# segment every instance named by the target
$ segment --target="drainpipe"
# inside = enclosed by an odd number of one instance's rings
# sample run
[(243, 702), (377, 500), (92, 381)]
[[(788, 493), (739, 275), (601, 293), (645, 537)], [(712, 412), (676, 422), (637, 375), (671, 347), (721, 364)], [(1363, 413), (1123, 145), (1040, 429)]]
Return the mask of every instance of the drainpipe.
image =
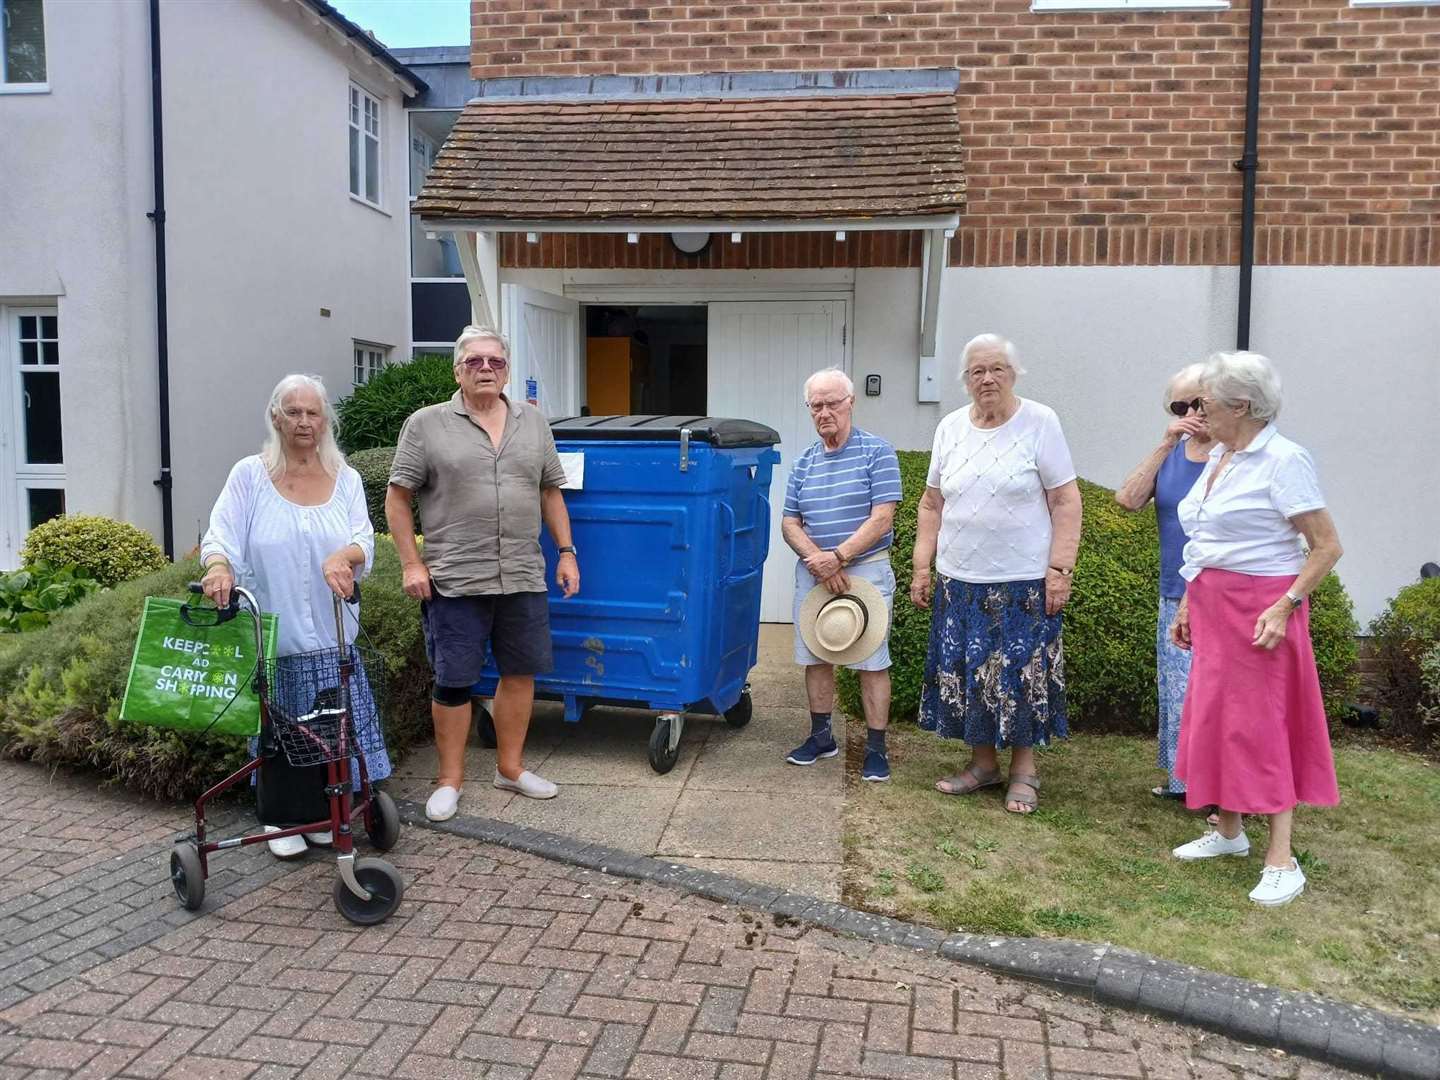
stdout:
[(153, 482), (160, 490), (162, 505), (162, 544), (167, 559), (174, 559), (169, 376), (168, 363), (168, 332), (165, 231), (166, 214), (165, 207), (161, 79), (161, 53), (159, 0), (149, 0), (154, 209), (146, 215), (155, 225), (155, 266), (159, 420), (160, 428), (160, 476)]
[(1254, 261), (1254, 229), (1256, 186), (1256, 176), (1258, 168), (1258, 132), (1264, 0), (1250, 0), (1250, 16), (1244, 145), (1242, 158), (1233, 164), (1243, 173), (1240, 272), (1238, 301), (1237, 350), (1249, 350), (1252, 278)]

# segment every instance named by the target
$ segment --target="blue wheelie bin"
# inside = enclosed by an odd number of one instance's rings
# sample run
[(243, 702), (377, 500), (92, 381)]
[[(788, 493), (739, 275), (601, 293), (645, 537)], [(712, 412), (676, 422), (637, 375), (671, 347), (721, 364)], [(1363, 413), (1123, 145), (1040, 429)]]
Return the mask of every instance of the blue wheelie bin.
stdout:
[[(557, 555), (548, 533), (542, 533), (555, 664), (554, 672), (536, 678), (537, 697), (565, 702), (565, 720), (576, 723), (589, 706), (600, 704), (644, 708), (660, 713), (649, 744), (649, 763), (661, 774), (674, 767), (685, 713), (722, 714), (733, 727), (744, 727), (752, 716), (747, 677), (757, 658), (762, 574), (771, 536), (769, 491), (780, 438), (772, 428), (747, 420), (708, 416), (574, 416), (550, 421), (557, 448), (579, 480), (565, 495), (581, 572), (581, 591), (565, 600), (554, 583)], [(491, 661), (474, 689), (477, 696), (492, 696), (499, 679)]]

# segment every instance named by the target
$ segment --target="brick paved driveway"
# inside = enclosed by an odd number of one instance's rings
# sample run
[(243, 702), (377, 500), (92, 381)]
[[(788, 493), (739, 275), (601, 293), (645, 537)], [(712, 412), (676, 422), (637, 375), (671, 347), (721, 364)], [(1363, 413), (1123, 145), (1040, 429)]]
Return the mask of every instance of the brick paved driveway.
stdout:
[[(400, 913), (384, 926), (359, 930), (340, 920), (330, 903), (333, 865), (320, 857), (284, 865), (255, 850), (221, 854), (203, 913), (179, 912), (165, 877), (166, 835), (186, 820), (186, 811), (90, 790), (85, 780), (0, 762), (0, 817), (7, 841), (0, 865), (0, 1076), (240, 1077), (619, 1077), (757, 1079), (825, 1076), (949, 1078), (1079, 1076), (1182, 1078), (1294, 1077), (1314, 1080), (1345, 1075), (1291, 1057), (1091, 1005), (899, 949), (864, 944), (700, 900), (412, 827), (392, 855), (410, 885)], [(97, 842), (97, 825), (122, 822), (118, 848)]]

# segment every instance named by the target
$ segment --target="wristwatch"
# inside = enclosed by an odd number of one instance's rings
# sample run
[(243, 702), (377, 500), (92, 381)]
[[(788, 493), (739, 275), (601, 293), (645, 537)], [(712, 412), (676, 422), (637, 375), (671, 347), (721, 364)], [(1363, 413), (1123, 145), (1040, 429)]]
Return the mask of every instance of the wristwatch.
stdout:
[(567, 545), (557, 547), (557, 554), (570, 554), (578, 558), (577, 549), (571, 545)]
[(843, 568), (849, 564), (849, 560), (840, 553), (838, 547), (829, 549), (829, 553), (833, 554), (841, 568)]
[(1073, 574), (1073, 568), (1063, 568), (1052, 565), (1050, 569), (1055, 571), (1066, 577), (1071, 577)]
[(1285, 594), (1285, 598), (1290, 602), (1292, 609), (1298, 609), (1302, 604), (1304, 598), (1287, 591)]

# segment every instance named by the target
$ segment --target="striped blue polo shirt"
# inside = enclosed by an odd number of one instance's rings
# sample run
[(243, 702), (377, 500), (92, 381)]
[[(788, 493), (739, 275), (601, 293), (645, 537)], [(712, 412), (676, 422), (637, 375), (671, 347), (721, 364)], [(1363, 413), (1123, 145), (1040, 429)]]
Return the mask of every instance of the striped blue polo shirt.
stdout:
[[(844, 447), (829, 453), (819, 440), (800, 455), (790, 474), (783, 513), (786, 517), (799, 518), (805, 532), (821, 549), (831, 549), (847, 540), (869, 516), (875, 505), (902, 501), (901, 479), (896, 452), (886, 440), (854, 427)], [(893, 543), (893, 530), (869, 549), (852, 558), (862, 558), (888, 548)]]

